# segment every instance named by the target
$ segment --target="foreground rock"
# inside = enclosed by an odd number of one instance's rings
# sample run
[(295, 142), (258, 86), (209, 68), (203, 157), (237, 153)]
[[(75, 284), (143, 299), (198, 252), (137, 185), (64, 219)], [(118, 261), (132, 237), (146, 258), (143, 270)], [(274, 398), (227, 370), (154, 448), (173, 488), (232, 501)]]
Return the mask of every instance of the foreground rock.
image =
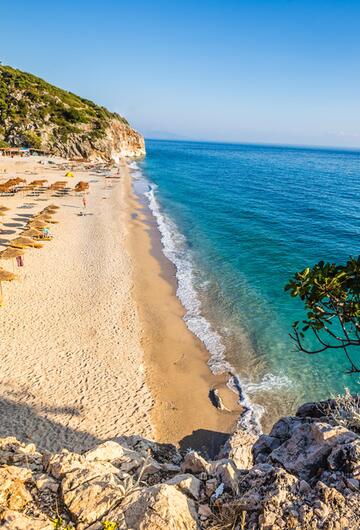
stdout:
[(39, 454), (33, 444), (24, 445), (12, 437), (0, 440), (0, 528), (19, 530), (26, 529), (43, 530), (52, 528), (153, 530), (242, 529), (258, 530), (317, 529), (333, 530), (358, 529), (360, 517), (360, 438), (358, 433), (336, 424), (324, 413), (320, 414), (318, 408), (307, 405), (299, 409), (298, 416), (283, 418), (276, 423), (270, 433), (257, 438), (238, 430), (227, 443), (216, 460), (210, 461), (193, 450), (181, 455), (172, 445), (154, 443), (138, 436), (122, 437), (104, 443), (81, 455), (66, 451), (56, 454)]

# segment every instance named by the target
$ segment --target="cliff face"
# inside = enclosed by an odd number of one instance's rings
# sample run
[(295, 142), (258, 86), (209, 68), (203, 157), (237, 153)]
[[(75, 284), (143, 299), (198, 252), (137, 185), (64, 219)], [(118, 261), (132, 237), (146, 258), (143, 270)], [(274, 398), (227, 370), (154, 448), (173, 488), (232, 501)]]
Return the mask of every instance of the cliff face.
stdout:
[(70, 134), (65, 143), (61, 139), (51, 144), (43, 143), (49, 150), (61, 156), (68, 158), (82, 158), (90, 160), (102, 160), (118, 162), (121, 157), (131, 157), (133, 158), (145, 156), (145, 145), (144, 138), (127, 124), (122, 122), (113, 117), (109, 122), (102, 137), (94, 139), (83, 135), (80, 137), (76, 134)]
[(0, 66), (0, 146), (20, 146), (48, 150), (54, 154), (71, 158), (84, 158), (92, 160), (118, 160), (120, 156), (140, 157), (145, 155), (145, 146), (143, 137), (130, 127), (126, 119), (90, 101), (58, 88), (31, 74), (25, 73), (10, 67)]
[(0, 439), (0, 528), (48, 530), (59, 528), (126, 530), (231, 530), (358, 530), (360, 517), (360, 436), (357, 422), (354, 430), (335, 423), (331, 410), (332, 402), (324, 402), (319, 404), (309, 404), (300, 408), (296, 416), (283, 418), (276, 423), (269, 435), (263, 435), (257, 440), (251, 435), (239, 430), (232, 436), (217, 459), (209, 460), (194, 451), (180, 453), (173, 445), (156, 443), (137, 436), (124, 436), (106, 442), (80, 455), (65, 450), (57, 454), (39, 453), (33, 443), (26, 445), (13, 438)]

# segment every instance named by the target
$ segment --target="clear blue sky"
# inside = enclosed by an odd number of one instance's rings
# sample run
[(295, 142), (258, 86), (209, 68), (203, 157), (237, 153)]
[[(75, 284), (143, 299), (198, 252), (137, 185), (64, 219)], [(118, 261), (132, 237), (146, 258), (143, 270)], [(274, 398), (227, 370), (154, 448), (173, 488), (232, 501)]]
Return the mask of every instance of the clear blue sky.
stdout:
[(125, 1), (118, 0), (28, 1), (19, 0), (15, 2), (1, 2), (0, 19), (0, 58), (3, 62), (36, 74), (57, 85), (94, 100), (126, 116), (132, 124), (149, 137), (173, 137), (227, 141), (349, 146), (360, 147), (360, 0), (338, 0), (146, 0)]

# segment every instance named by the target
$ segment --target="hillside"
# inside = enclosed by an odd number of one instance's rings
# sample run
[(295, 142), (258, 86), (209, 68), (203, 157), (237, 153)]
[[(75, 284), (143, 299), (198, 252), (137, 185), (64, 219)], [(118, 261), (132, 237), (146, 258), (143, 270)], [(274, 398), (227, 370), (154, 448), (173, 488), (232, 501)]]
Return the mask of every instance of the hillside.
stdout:
[(0, 146), (22, 146), (48, 150), (60, 156), (85, 158), (90, 159), (116, 160), (121, 156), (143, 156), (145, 152), (143, 137), (131, 128), (126, 119), (88, 100), (56, 87), (33, 75), (7, 66), (0, 66)]

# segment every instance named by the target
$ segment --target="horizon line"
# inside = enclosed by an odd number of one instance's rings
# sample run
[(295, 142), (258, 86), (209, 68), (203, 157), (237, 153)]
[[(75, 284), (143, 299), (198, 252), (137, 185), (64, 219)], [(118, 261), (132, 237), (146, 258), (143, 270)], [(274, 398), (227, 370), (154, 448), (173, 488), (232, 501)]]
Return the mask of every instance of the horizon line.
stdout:
[(237, 141), (215, 140), (205, 140), (181, 138), (182, 139), (170, 138), (154, 138), (148, 137), (144, 135), (145, 141), (158, 141), (180, 143), (184, 142), (191, 143), (206, 143), (228, 145), (242, 145), (247, 146), (270, 147), (277, 147), (301, 149), (313, 149), (324, 150), (343, 151), (347, 151), (360, 152), (360, 147), (322, 145), (310, 144), (293, 144), (279, 143), (255, 142)]

